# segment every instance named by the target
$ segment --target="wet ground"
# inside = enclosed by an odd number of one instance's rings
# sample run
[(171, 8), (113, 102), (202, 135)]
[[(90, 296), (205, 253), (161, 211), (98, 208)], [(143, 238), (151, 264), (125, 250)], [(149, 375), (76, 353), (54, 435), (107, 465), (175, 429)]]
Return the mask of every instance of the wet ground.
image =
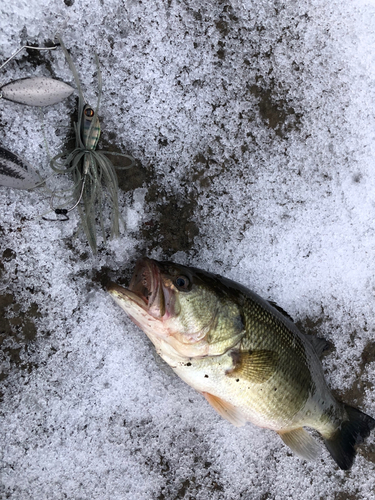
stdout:
[[(83, 278), (88, 296), (112, 279), (124, 284), (129, 282), (132, 267), (139, 256), (157, 252), (159, 258), (168, 259), (180, 251), (193, 258), (204, 247), (206, 229), (212, 218), (203, 200), (215, 209), (226, 211), (220, 204), (228, 192), (220, 180), (232, 175), (243, 181), (243, 187), (251, 185), (262, 172), (253, 168), (241, 169), (243, 158), (250, 153), (257, 153), (260, 139), (249, 128), (246, 138), (238, 138), (238, 154), (225, 155), (231, 146), (222, 146), (220, 136), (210, 138), (210, 143), (192, 153), (192, 160), (183, 176), (171, 161), (164, 170), (153, 156), (143, 162), (137, 157), (135, 166), (128, 170), (117, 170), (121, 197), (131, 207), (135, 189), (145, 189), (144, 212), (141, 225), (127, 234), (136, 241), (124, 268), (114, 270), (111, 264), (111, 252), (103, 247), (99, 248), (99, 256), (106, 256), (105, 265), (90, 264), (92, 257), (89, 248), (76, 252), (74, 241), (68, 237), (61, 240), (61, 246), (75, 270), (77, 279)], [(100, 426), (108, 425), (108, 436), (120, 445), (127, 443), (129, 453), (153, 475), (163, 477), (163, 485), (157, 491), (156, 500), (208, 498), (225, 498), (225, 483), (222, 472), (212, 459), (210, 447), (194, 425), (184, 427), (184, 442), (179, 442), (181, 428), (154, 429), (154, 419), (140, 415), (138, 419), (133, 415), (114, 411), (108, 422), (101, 421)], [(17, 286), (17, 275), (26, 272), (18, 269), (17, 257), (18, 249), (15, 235), (23, 230), (21, 219), (17, 227), (0, 227), (0, 353), (2, 364), (0, 395), (9, 389), (8, 380), (22, 380), (39, 367), (37, 351), (54, 333), (41, 327), (42, 312), (33, 298), (35, 291), (32, 287), (22, 290), (22, 301)], [(270, 41), (267, 51), (263, 42), (274, 30), (255, 21), (254, 27), (259, 40), (248, 48), (242, 64), (250, 70), (259, 66), (256, 76), (244, 84), (243, 94), (254, 106), (238, 112), (241, 130), (244, 123), (254, 124), (259, 116), (257, 127), (265, 129), (275, 141), (284, 144), (286, 152), (291, 133), (299, 133), (303, 126), (303, 112), (290, 104), (290, 89), (274, 76), (272, 65), (279, 45), (294, 37), (292, 23), (285, 28), (277, 41)], [(348, 404), (364, 409), (366, 393), (375, 391), (368, 373), (368, 367), (375, 362), (375, 342), (369, 340), (359, 354), (354, 349), (357, 330), (351, 331), (349, 318), (344, 333), (350, 335), (354, 353), (355, 379), (347, 388), (335, 392), (338, 398)], [(232, 45), (227, 36), (235, 31), (238, 21), (231, 4), (219, 1), (222, 11), (214, 26), (219, 34), (212, 48), (217, 68), (231, 60)], [(308, 334), (322, 336), (322, 332), (339, 331), (339, 320), (322, 309), (298, 320), (297, 326)], [(11, 71), (31, 65), (35, 69), (43, 66), (53, 77), (55, 71), (49, 55), (30, 50), (8, 66)], [(240, 242), (248, 229), (263, 222), (252, 218), (256, 208), (249, 197), (248, 210), (239, 224), (233, 214), (230, 221), (236, 234), (229, 242), (222, 240), (222, 246), (233, 246), (236, 239)], [(116, 133), (105, 127), (98, 146), (101, 150), (119, 153), (127, 151), (124, 130)], [(343, 478), (330, 500), (360, 500), (361, 492), (349, 493)], [(336, 348), (334, 342), (322, 358), (328, 376), (335, 370)], [(319, 175), (320, 185), (326, 185), (327, 197), (335, 172), (322, 166)], [(171, 148), (171, 140), (159, 130), (155, 130), (158, 153)], [(280, 218), (293, 219), (293, 204), (303, 203), (285, 193), (286, 207)], [(375, 464), (375, 451), (365, 443), (357, 452)], [(299, 177), (301, 173), (276, 171), (269, 184), (282, 184), (282, 175)], [(225, 102), (212, 101), (212, 115), (231, 104), (229, 89)], [(11, 119), (0, 122), (0, 132), (5, 135), (12, 126)], [(215, 121), (225, 137), (226, 113)], [(73, 147), (74, 135), (71, 130), (63, 136), (67, 146)], [(269, 500), (276, 497), (269, 490), (259, 494), (259, 500)], [(293, 70), (297, 81), (304, 67), (294, 62)], [(182, 472), (176, 465), (181, 456), (185, 457), (187, 467)], [(171, 370), (157, 359), (158, 367), (172, 378)], [(249, 487), (244, 488), (236, 498), (249, 499)], [(190, 85), (198, 90), (204, 88), (205, 82), (196, 80)], [(236, 201), (244, 195), (240, 189), (231, 201), (236, 211)], [(280, 457), (272, 450), (268, 460), (276, 464)], [(197, 9), (193, 17), (204, 24), (204, 15)], [(233, 261), (222, 262), (221, 254), (219, 258), (223, 269), (231, 269)], [(70, 130), (76, 120), (76, 112), (72, 104)], [(113, 156), (114, 165), (122, 165), (122, 158)], [(52, 342), (50, 349), (50, 357), (58, 353)], [(358, 183), (362, 178), (360, 173), (354, 175), (353, 182)], [(65, 0), (67, 10), (74, 5), (74, 1)], [(182, 77), (179, 86), (185, 88)], [(188, 449), (186, 442), (195, 444)], [(120, 102), (120, 113), (125, 112)], [(213, 251), (212, 260), (218, 258)]]

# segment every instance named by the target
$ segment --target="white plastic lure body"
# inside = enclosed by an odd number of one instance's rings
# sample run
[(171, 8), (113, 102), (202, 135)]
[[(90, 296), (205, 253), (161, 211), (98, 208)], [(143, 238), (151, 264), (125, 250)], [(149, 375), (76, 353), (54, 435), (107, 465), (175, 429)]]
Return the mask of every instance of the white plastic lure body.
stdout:
[(46, 106), (58, 103), (72, 94), (74, 90), (71, 86), (61, 81), (46, 77), (35, 77), (31, 78), (25, 78), (11, 82), (3, 86), (0, 91), (0, 97), (4, 98), (11, 101), (32, 106)]

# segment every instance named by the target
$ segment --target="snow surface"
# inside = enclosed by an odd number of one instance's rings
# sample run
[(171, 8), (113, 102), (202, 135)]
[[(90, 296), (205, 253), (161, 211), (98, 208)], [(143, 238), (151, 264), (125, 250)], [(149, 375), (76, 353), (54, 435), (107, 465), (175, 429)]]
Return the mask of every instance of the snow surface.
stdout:
[[(76, 64), (87, 99), (95, 103), (97, 87), (94, 53), (98, 53), (103, 74), (103, 93), (100, 114), (104, 140), (135, 157), (146, 178), (136, 189), (120, 192), (121, 213), (128, 227), (94, 258), (81, 234), (76, 238), (78, 214), (63, 223), (44, 222), (40, 216), (49, 210), (49, 198), (40, 191), (28, 193), (4, 188), (0, 189), (0, 220), (2, 267), (0, 294), (11, 298), (2, 323), (17, 325), (3, 340), (1, 432), (1, 498), (23, 499), (262, 499), (373, 499), (375, 494), (374, 435), (361, 447), (351, 472), (339, 471), (325, 450), (317, 463), (307, 463), (292, 455), (275, 433), (249, 425), (238, 430), (219, 417), (209, 405), (158, 359), (145, 335), (131, 323), (100, 285), (99, 273), (106, 269), (112, 277), (128, 277), (136, 259), (146, 252), (153, 258), (166, 258), (219, 273), (247, 285), (266, 298), (272, 298), (300, 322), (331, 341), (336, 348), (323, 360), (328, 382), (345, 401), (375, 416), (374, 302), (375, 298), (375, 4), (371, 1), (299, 0), (286, 2), (267, 0), (91, 0), (16, 0), (0, 3), (0, 44), (2, 61), (25, 42), (43, 45), (60, 33)], [(68, 138), (76, 101), (72, 98), (41, 111), (3, 100), (0, 104), (1, 144), (34, 165), (42, 175), (50, 174), (46, 144), (51, 155), (57, 154)], [(171, 197), (191, 206), (190, 224), (198, 228), (190, 246), (167, 246), (157, 230), (145, 233)], [(61, 50), (35, 58), (24, 52), (2, 70), (0, 85), (25, 76), (53, 76), (75, 85)], [(25, 341), (17, 321), (34, 309), (35, 336)], [(160, 190), (160, 201), (150, 201), (151, 180)], [(50, 181), (60, 188), (64, 181), (56, 177)]]

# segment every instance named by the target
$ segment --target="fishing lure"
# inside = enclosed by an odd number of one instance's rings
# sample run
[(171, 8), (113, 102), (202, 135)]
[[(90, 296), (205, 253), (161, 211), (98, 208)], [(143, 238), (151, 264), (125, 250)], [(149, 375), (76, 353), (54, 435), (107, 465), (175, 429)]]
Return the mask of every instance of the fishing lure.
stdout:
[(61, 81), (46, 77), (34, 77), (32, 78), (26, 78), (14, 81), (3, 86), (0, 90), (0, 98), (2, 98), (15, 102), (28, 105), (41, 107), (55, 104), (70, 96), (75, 90), (67, 84)]
[(135, 161), (133, 157), (126, 154), (101, 151), (96, 151), (101, 130), (98, 115), (102, 89), (102, 81), (98, 58), (96, 57), (98, 69), (98, 98), (95, 110), (85, 101), (77, 71), (71, 58), (60, 37), (58, 39), (74, 77), (79, 92), (78, 119), (74, 125), (75, 135), (75, 148), (71, 150), (65, 150), (51, 159), (51, 167), (57, 174), (71, 174), (74, 182), (72, 196), (74, 205), (67, 209), (68, 202), (61, 207), (54, 209), (56, 214), (67, 216), (68, 213), (78, 207), (82, 226), (93, 253), (97, 253), (97, 224), (96, 219), (98, 218), (104, 243), (106, 239), (106, 231), (103, 211), (107, 201), (111, 211), (110, 237), (119, 236), (118, 182), (114, 164), (109, 160), (108, 155), (116, 155), (129, 159), (131, 163), (123, 167), (115, 167), (122, 169), (129, 169), (134, 165)]
[(0, 185), (17, 189), (31, 189), (36, 187), (42, 183), (42, 179), (30, 165), (18, 156), (11, 152), (0, 146)]
[[(9, 83), (0, 88), (0, 97), (18, 103), (34, 106), (46, 106), (58, 103), (72, 94), (74, 90), (71, 86), (61, 81), (46, 77), (35, 77), (20, 79)], [(0, 66), (0, 70), (21, 51), (26, 48), (37, 50), (54, 50), (59, 46), (57, 45), (50, 47), (34, 47), (25, 45), (19, 49)]]

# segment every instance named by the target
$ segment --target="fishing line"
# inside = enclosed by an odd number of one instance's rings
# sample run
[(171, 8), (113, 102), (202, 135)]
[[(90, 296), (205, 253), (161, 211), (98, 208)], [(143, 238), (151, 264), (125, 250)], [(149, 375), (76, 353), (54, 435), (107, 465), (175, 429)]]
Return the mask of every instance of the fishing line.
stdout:
[[(1, 71), (5, 66), (7, 64), (23, 50), (26, 49), (39, 50), (37, 51), (55, 50), (59, 45), (58, 43), (53, 46), (49, 47), (37, 47), (25, 45), (16, 50), (0, 67)], [(0, 92), (0, 96), (1, 98), (1, 94)]]

